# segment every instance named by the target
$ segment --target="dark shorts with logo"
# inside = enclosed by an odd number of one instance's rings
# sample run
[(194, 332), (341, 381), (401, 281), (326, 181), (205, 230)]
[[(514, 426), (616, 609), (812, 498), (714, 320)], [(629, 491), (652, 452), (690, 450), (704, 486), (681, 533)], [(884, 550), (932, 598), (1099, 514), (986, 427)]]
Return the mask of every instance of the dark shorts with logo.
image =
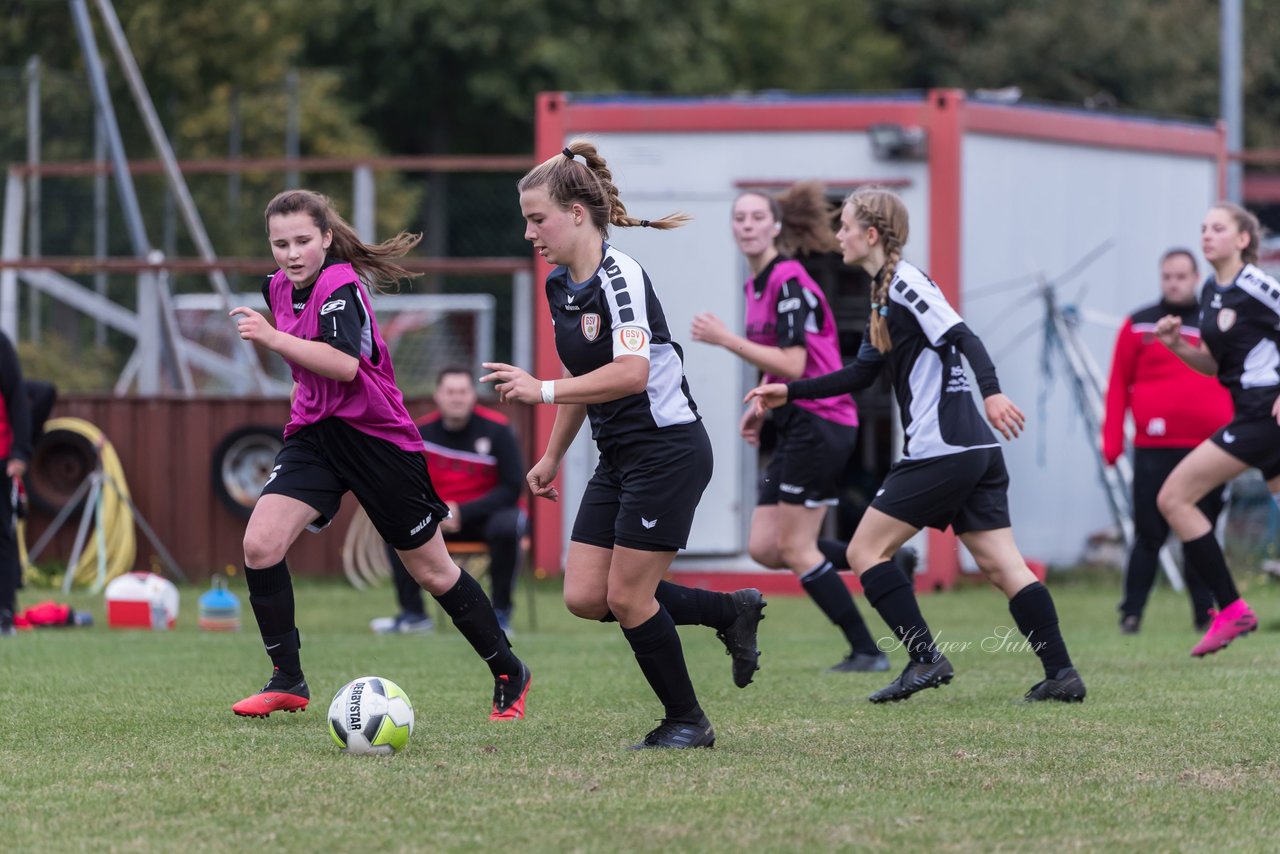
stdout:
[(917, 460), (901, 460), (893, 466), (870, 505), (875, 509), (917, 528), (931, 527), (944, 531), (949, 525), (957, 534), (1010, 527), (1007, 493), (1009, 478), (999, 447), (974, 449), (954, 454)]
[(405, 552), (423, 545), (435, 535), (439, 521), (450, 512), (434, 491), (428, 473), (425, 452), (408, 452), (383, 439), (369, 436), (339, 419), (330, 418), (302, 428), (289, 436), (275, 460), (275, 466), (261, 494), (281, 494), (308, 504), (321, 515), (307, 529), (317, 532), (327, 526), (338, 512), (343, 495), (348, 491), (354, 494), (382, 538), (395, 548)]
[(1211, 436), (1209, 440), (1232, 456), (1251, 466), (1260, 470), (1264, 479), (1271, 480), (1280, 474), (1280, 427), (1275, 418), (1268, 415), (1264, 417), (1245, 418), (1234, 420)]
[(842, 476), (856, 443), (857, 427), (834, 423), (796, 405), (788, 405), (773, 411), (778, 440), (773, 454), (758, 480), (757, 506), (767, 506), (781, 503), (802, 505), (808, 507), (838, 505)]
[(573, 541), (610, 549), (617, 546), (646, 551), (674, 551), (685, 548), (699, 501), (712, 476), (713, 462), (711, 444), (701, 420), (688, 424), (636, 432), (611, 439), (600, 450), (599, 462), (584, 492), (571, 537)]

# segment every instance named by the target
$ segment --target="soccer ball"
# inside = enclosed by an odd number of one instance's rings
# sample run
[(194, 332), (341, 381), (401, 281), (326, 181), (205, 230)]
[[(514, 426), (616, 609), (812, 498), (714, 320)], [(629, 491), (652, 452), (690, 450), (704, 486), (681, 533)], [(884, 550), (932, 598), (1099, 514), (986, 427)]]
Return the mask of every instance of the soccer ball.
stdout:
[(353, 754), (388, 755), (402, 750), (406, 747), (414, 726), (414, 713), (409, 698), (397, 684), (385, 678), (366, 676), (353, 680), (338, 691), (329, 707), (328, 720), (329, 734), (343, 752)]

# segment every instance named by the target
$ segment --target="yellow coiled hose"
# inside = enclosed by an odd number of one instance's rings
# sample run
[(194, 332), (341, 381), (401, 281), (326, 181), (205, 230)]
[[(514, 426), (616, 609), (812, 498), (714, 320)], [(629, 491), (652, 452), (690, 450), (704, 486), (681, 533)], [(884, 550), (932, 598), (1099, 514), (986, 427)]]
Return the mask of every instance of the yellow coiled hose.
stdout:
[[(76, 585), (89, 587), (94, 592), (100, 591), (107, 582), (131, 570), (136, 560), (136, 542), (134, 517), (129, 502), (123, 499), (130, 495), (123, 468), (113, 446), (98, 427), (82, 419), (70, 417), (50, 419), (45, 426), (46, 433), (61, 430), (77, 434), (88, 440), (96, 449), (104, 477), (95, 507), (86, 511), (94, 513), (94, 528), (88, 535), (81, 555), (73, 572), (73, 580)], [(20, 558), (26, 580), (37, 586), (56, 586), (62, 582), (63, 572), (56, 570), (43, 570), (29, 562), (25, 534), (25, 520), (19, 520), (17, 529)], [(76, 513), (66, 524), (78, 524)]]

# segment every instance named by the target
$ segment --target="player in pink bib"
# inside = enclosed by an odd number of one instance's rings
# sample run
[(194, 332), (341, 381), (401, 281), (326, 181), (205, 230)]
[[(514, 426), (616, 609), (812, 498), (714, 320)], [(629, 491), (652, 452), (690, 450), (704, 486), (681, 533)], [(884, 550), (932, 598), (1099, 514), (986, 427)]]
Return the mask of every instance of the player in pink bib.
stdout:
[(495, 681), (491, 719), (523, 718), (530, 671), (514, 654), (489, 601), (476, 581), (452, 561), (437, 526), (450, 512), (432, 488), (423, 441), (406, 408), (366, 289), (414, 275), (396, 262), (421, 238), (404, 232), (378, 245), (365, 244), (323, 196), (304, 189), (277, 194), (265, 211), (269, 241), (279, 270), (264, 283), (263, 294), (276, 325), (246, 305), (233, 309), (239, 335), (279, 354), (290, 365), (294, 386), (285, 442), (246, 528), (243, 544), (250, 602), (274, 671), (264, 688), (232, 706), (238, 716), (265, 717), (274, 711), (302, 711), (311, 695), (301, 670), (292, 583), (284, 556), (304, 529), (321, 530), (337, 514), (343, 494), (353, 492), (383, 539), (394, 548), (415, 580), (433, 595), (491, 670)]

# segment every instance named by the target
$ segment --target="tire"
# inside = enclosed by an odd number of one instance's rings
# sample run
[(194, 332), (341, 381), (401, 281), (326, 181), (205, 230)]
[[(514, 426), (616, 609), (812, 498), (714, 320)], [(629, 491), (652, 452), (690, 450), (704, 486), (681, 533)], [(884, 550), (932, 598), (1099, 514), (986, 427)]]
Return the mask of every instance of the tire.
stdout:
[(244, 519), (249, 518), (274, 465), (275, 458), (283, 446), (281, 429), (262, 426), (246, 426), (229, 432), (217, 445), (212, 456), (212, 480), (213, 490), (223, 504), (235, 515)]
[[(99, 453), (93, 442), (84, 435), (69, 429), (53, 429), (44, 433), (35, 447), (25, 481), (33, 508), (53, 515), (64, 508), (80, 485), (99, 466)], [(83, 504), (83, 497), (76, 508)]]

